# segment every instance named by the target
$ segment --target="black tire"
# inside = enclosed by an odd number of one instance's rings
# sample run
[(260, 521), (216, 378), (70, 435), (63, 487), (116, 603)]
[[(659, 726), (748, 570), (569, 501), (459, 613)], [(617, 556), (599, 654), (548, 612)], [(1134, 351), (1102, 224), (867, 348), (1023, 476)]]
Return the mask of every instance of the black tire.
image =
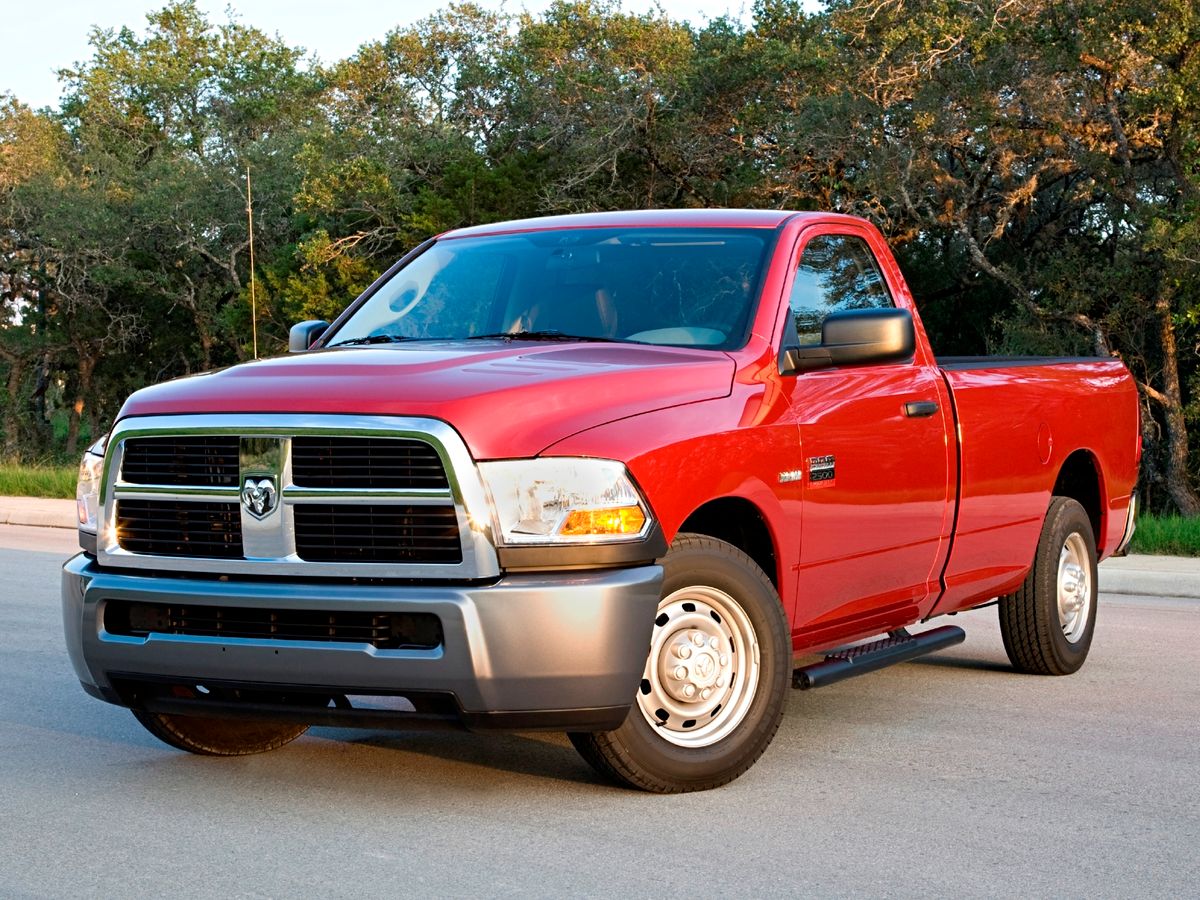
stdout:
[(196, 754), (214, 756), (239, 756), (261, 753), (277, 749), (300, 737), (308, 729), (307, 725), (247, 719), (218, 718), (155, 713), (139, 710), (132, 710), (135, 717), (152, 734), (170, 746)]
[[(658, 793), (676, 793), (709, 789), (728, 783), (750, 768), (765, 750), (779, 728), (792, 670), (792, 655), (788, 625), (774, 586), (753, 560), (732, 545), (707, 536), (680, 534), (663, 561), (664, 572), (663, 595), (645, 678), (627, 719), (616, 731), (569, 734), (570, 740), (586, 761), (602, 775), (626, 786)], [(689, 665), (704, 668), (706, 678), (731, 676), (706, 688), (715, 699), (728, 698), (728, 709), (722, 717), (720, 703), (707, 720), (675, 716), (651, 725), (649, 708), (658, 694), (651, 691), (651, 668), (665, 658), (674, 667), (681, 646), (691, 656), (687, 638), (701, 632), (686, 624), (699, 616), (706, 628), (705, 610), (715, 623), (723, 621), (702, 598), (678, 619), (669, 619), (667, 610), (687, 610), (689, 590), (708, 591), (714, 604), (733, 602), (738, 607), (720, 629), (736, 629), (741, 641), (727, 636), (729, 647), (743, 646), (744, 666), (734, 650), (723, 655), (724, 643), (701, 644)], [(671, 740), (708, 740), (705, 730), (713, 735), (708, 745), (681, 746)], [(753, 634), (746, 635), (737, 622), (748, 623)], [(757, 668), (751, 662), (753, 645), (757, 645)], [(710, 666), (725, 659), (714, 673)], [(677, 700), (685, 710), (691, 701)]]
[[(1064, 675), (1076, 672), (1086, 660), (1093, 637), (1097, 612), (1097, 552), (1091, 523), (1081, 504), (1070, 498), (1054, 497), (1045, 518), (1033, 565), (1022, 586), (1014, 593), (1002, 598), (998, 605), (1000, 627), (1006, 651), (1014, 667), (1023, 674)], [(1063, 620), (1072, 613), (1060, 613), (1060, 563), (1065, 554), (1073, 561), (1081, 552), (1086, 558), (1086, 565), (1077, 566), (1086, 576), (1086, 609), (1079, 611), (1078, 618)], [(1068, 574), (1067, 579), (1077, 585), (1071, 596), (1078, 593), (1079, 580)]]

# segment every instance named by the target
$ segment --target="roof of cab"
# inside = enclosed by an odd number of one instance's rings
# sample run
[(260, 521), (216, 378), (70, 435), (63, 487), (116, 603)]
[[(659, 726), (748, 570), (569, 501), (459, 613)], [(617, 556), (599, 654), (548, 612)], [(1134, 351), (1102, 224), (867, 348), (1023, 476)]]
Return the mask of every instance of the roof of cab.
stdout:
[(832, 214), (760, 209), (683, 209), (679, 210), (644, 210), (588, 213), (551, 216), (492, 223), (453, 230), (440, 236), (444, 238), (454, 238), (556, 229), (615, 227), (721, 227), (774, 228), (793, 217), (829, 218)]

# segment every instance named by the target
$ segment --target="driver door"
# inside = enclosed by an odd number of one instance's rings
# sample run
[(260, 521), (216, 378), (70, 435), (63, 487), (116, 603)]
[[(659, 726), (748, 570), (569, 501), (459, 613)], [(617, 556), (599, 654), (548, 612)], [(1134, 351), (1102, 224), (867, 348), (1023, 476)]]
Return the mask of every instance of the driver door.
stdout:
[[(804, 484), (798, 590), (797, 645), (817, 646), (859, 635), (877, 633), (910, 622), (937, 587), (936, 565), (947, 537), (952, 471), (948, 445), (949, 399), (939, 373), (918, 348), (914, 361), (837, 367), (799, 373), (791, 397), (800, 432)], [(802, 235), (789, 302), (800, 345), (818, 344), (824, 317), (837, 310), (894, 307), (893, 293), (871, 248), (871, 233), (840, 225), (818, 227)]]

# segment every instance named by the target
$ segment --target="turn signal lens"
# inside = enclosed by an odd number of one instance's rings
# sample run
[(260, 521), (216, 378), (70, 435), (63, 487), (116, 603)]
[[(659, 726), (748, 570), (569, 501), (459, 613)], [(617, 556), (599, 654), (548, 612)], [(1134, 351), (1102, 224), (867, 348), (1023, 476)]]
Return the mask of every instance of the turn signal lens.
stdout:
[(617, 508), (586, 510), (574, 510), (569, 513), (559, 531), (563, 535), (635, 535), (641, 533), (646, 521), (646, 516), (639, 507), (623, 507)]

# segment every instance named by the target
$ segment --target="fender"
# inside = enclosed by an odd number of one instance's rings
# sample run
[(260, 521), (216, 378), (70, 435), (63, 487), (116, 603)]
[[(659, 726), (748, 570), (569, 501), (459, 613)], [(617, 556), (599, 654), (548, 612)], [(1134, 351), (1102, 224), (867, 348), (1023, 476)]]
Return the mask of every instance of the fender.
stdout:
[(753, 415), (754, 427), (740, 427), (747, 406), (761, 407), (765, 386), (736, 383), (729, 397), (670, 408), (630, 417), (583, 431), (548, 447), (543, 455), (595, 456), (623, 460), (646, 495), (669, 543), (690, 515), (713, 500), (738, 497), (752, 504), (761, 514), (774, 544), (781, 601), (791, 623), (795, 619), (795, 578), (799, 552), (799, 529), (785, 525), (799, 522), (803, 486), (799, 483), (780, 483), (780, 474), (796, 467), (800, 458), (799, 434), (791, 418)]

